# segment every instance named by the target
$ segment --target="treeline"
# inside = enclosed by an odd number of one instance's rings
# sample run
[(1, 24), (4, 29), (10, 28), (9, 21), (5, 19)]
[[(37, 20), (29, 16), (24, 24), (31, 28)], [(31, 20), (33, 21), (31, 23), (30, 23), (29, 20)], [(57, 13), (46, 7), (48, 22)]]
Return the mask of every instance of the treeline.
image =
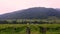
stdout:
[(0, 24), (28, 24), (26, 23), (35, 24), (60, 24), (60, 22), (57, 20), (58, 21), (54, 20), (43, 20), (45, 19), (41, 20), (30, 20), (26, 19), (28, 20), (23, 19), (19, 20), (18, 19), (16, 20), (0, 20)]

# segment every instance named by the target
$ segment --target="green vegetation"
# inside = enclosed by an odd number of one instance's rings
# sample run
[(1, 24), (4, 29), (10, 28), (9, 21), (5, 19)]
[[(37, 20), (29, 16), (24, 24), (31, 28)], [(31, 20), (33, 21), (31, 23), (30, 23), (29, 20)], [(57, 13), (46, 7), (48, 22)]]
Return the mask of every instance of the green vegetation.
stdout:
[(35, 24), (60, 24), (60, 19), (52, 18), (54, 19), (51, 18), (47, 18), (49, 19), (12, 19), (0, 20), (0, 24), (28, 24), (26, 23)]
[(0, 34), (26, 34), (26, 25), (25, 24), (21, 25), (23, 24), (0, 24)]
[[(0, 24), (0, 34), (27, 34), (26, 30), (27, 28), (27, 24)], [(46, 32), (46, 34), (60, 34), (60, 24), (31, 24), (29, 25), (28, 25), (30, 29), (31, 33), (32, 34), (43, 34), (40, 32), (41, 28), (39, 27), (43, 27), (47, 29)]]

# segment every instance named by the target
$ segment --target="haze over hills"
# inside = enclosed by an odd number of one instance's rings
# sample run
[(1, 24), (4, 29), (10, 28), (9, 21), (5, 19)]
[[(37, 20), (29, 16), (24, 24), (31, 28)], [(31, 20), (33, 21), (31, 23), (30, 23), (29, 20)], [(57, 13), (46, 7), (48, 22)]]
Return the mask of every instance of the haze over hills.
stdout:
[(10, 13), (5, 13), (7, 14), (0, 15), (0, 19), (45, 19), (53, 16), (59, 18), (60, 18), (60, 10), (51, 8), (38, 7), (32, 7), (34, 8), (31, 8), (20, 10)]

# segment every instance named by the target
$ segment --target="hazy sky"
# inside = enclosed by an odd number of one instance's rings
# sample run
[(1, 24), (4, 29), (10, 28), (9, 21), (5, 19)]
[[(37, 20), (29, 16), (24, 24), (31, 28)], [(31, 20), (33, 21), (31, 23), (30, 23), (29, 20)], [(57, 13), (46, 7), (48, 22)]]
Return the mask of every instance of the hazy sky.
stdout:
[(17, 10), (26, 9), (26, 8), (35, 7), (49, 7), (56, 8), (60, 8), (60, 0), (0, 0), (0, 14), (2, 14), (10, 12)]

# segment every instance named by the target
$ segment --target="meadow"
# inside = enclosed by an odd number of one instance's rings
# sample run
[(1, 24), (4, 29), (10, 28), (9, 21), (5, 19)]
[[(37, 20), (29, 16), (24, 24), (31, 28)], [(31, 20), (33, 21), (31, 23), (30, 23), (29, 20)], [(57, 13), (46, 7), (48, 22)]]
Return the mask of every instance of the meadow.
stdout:
[[(49, 34), (60, 34), (60, 24), (0, 24), (0, 34), (27, 34), (27, 27), (31, 28), (30, 29), (30, 34), (46, 34), (44, 33)], [(40, 26), (41, 27), (42, 27), (46, 28), (46, 32), (42, 33), (41, 30)]]

